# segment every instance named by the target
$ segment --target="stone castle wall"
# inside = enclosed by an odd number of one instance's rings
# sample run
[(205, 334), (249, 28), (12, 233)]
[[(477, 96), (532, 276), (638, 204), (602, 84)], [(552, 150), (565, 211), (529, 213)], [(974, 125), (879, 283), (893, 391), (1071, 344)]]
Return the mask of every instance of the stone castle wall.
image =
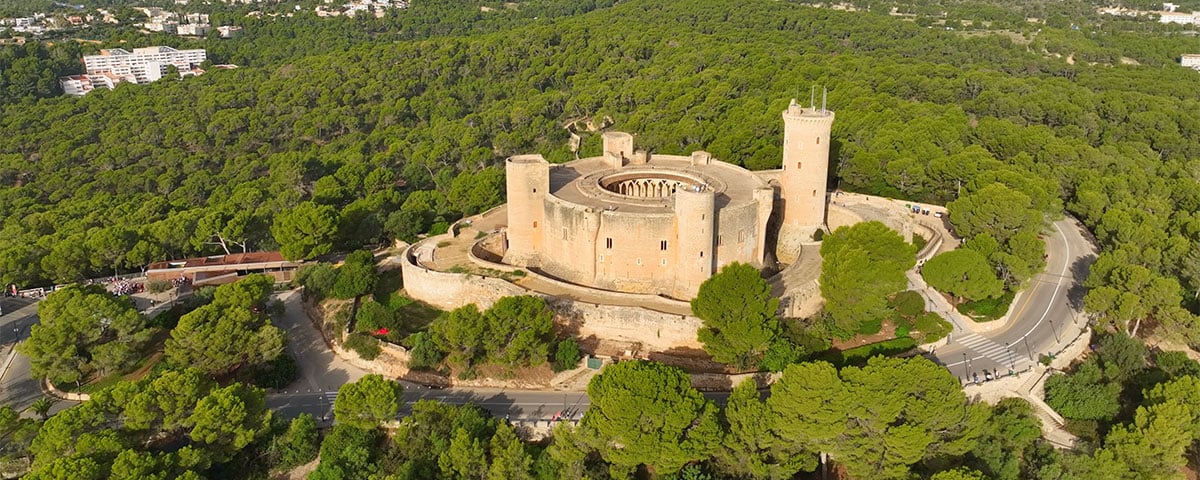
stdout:
[[(445, 310), (451, 310), (474, 302), (481, 310), (488, 308), (501, 298), (508, 296), (531, 295), (545, 298), (558, 315), (559, 322), (564, 323), (569, 331), (581, 338), (595, 337), (602, 340), (635, 343), (641, 343), (648, 351), (666, 351), (679, 348), (701, 348), (695, 335), (702, 322), (697, 317), (671, 314), (638, 307), (600, 305), (576, 301), (566, 298), (547, 295), (532, 291), (498, 278), (469, 274), (432, 271), (418, 264), (415, 252), (425, 243), (437, 244), (440, 236), (430, 238), (411, 246), (403, 252), (401, 266), (405, 289), (409, 297)], [(485, 260), (475, 257), (471, 261), (487, 268), (496, 268)], [(558, 282), (563, 286), (575, 287), (567, 283)], [(544, 281), (555, 281), (542, 276)], [(634, 297), (638, 294), (625, 294)]]

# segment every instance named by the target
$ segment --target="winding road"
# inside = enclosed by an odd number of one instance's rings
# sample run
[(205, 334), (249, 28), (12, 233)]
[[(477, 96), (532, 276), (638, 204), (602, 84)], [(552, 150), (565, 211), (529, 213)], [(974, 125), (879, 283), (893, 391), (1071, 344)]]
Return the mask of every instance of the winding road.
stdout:
[(973, 331), (970, 325), (962, 325), (962, 320), (957, 321), (949, 344), (936, 350), (933, 356), (954, 374), (964, 379), (987, 370), (1003, 374), (1009, 370), (1022, 371), (1034, 364), (1041, 355), (1057, 352), (1081, 333), (1087, 322), (1081, 313), (1084, 290), (1082, 284), (1096, 255), (1094, 244), (1085, 228), (1070, 216), (1053, 223), (1053, 231), (1045, 235), (1047, 266), (1044, 272), (1034, 277), (1026, 289), (1019, 294), (1003, 327), (990, 331)]
[[(1003, 373), (1011, 369), (1021, 371), (1031, 366), (1041, 354), (1055, 352), (1077, 337), (1086, 323), (1080, 314), (1083, 292), (1082, 283), (1095, 256), (1095, 248), (1083, 226), (1070, 217), (1053, 223), (1053, 231), (1045, 235), (1047, 250), (1047, 270), (1036, 276), (1014, 302), (1010, 317), (1000, 329), (981, 331), (960, 317), (955, 319), (955, 328), (949, 344), (936, 350), (931, 356), (961, 378), (968, 379), (985, 369)], [(301, 307), (299, 294), (293, 291), (279, 295), (285, 306), (285, 315), (278, 320), (278, 326), (289, 333), (289, 346), (300, 368), (300, 378), (285, 390), (269, 394), (267, 400), (269, 406), (285, 418), (308, 412), (318, 419), (330, 420), (338, 387), (370, 373), (341, 360), (329, 350)], [(549, 420), (566, 412), (569, 417), (578, 418), (589, 404), (585, 392), (531, 391), (496, 389), (436, 389), (403, 381), (406, 406), (422, 398), (457, 404), (474, 403), (496, 415), (519, 421)], [(36, 319), (36, 305), (25, 299), (4, 298), (1, 304), (4, 313), (0, 318), (0, 385), (0, 403), (23, 409), (42, 396), (39, 386), (30, 376), (28, 359), (10, 350), (13, 339), (23, 339)], [(721, 402), (727, 397), (727, 393), (706, 393), (708, 397)], [(59, 402), (55, 410), (70, 406), (72, 402)]]

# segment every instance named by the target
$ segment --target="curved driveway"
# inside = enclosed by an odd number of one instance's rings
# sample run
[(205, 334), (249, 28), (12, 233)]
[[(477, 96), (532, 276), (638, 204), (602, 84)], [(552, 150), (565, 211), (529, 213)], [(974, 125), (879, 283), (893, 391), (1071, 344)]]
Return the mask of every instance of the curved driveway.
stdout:
[[(954, 374), (963, 377), (988, 369), (1003, 373), (1011, 368), (1020, 371), (1030, 367), (1040, 354), (1055, 352), (1077, 337), (1086, 322), (1079, 313), (1084, 292), (1082, 283), (1095, 256), (1094, 245), (1085, 229), (1072, 217), (1053, 223), (1053, 232), (1045, 236), (1048, 257), (1046, 271), (1036, 276), (1014, 304), (1011, 315), (1004, 328), (977, 334), (957, 326), (949, 344), (936, 350), (933, 356)], [(284, 391), (268, 395), (268, 405), (287, 417), (308, 411), (319, 418), (330, 414), (337, 387), (367, 373), (334, 357), (300, 309), (297, 294), (283, 295), (287, 313), (278, 325), (288, 331), (301, 372), (301, 379)], [(498, 415), (528, 420), (547, 419), (564, 410), (579, 416), (588, 406), (588, 398), (581, 392), (561, 392), (484, 389), (459, 389), (433, 390), (405, 382), (407, 403), (424, 398), (456, 403), (474, 402)], [(7, 384), (0, 385), (0, 400), (20, 407), (41, 396), (26, 370), (13, 367)], [(21, 326), (28, 333), (27, 324), (37, 320), (28, 313), (1, 319), (0, 327)], [(728, 394), (706, 394), (718, 401)]]
[(1010, 309), (1010, 315), (1004, 327), (992, 331), (976, 333), (956, 327), (949, 344), (936, 350), (933, 355), (954, 374), (964, 378), (971, 374), (991, 370), (1003, 374), (1010, 370), (1021, 371), (1032, 366), (1041, 355), (1057, 352), (1076, 338), (1087, 324), (1081, 313), (1084, 290), (1082, 284), (1096, 255), (1095, 248), (1086, 229), (1073, 218), (1067, 217), (1052, 224), (1053, 232), (1044, 236), (1047, 255), (1047, 266), (1044, 272), (1034, 277)]

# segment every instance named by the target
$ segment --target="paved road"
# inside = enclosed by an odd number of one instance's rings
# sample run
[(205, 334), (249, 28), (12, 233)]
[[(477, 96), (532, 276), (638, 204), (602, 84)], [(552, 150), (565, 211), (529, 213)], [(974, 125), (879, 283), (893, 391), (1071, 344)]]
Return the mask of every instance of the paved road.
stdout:
[[(1082, 226), (1068, 218), (1054, 223), (1054, 232), (1046, 236), (1048, 266), (1045, 272), (1035, 277), (1013, 307), (1014, 313), (1005, 328), (987, 333), (954, 332), (950, 344), (936, 351), (936, 358), (956, 375), (963, 376), (986, 369), (1004, 372), (1011, 368), (1022, 370), (1032, 364), (1039, 354), (1051, 352), (1075, 338), (1084, 322), (1075, 315), (1082, 302), (1082, 283), (1095, 256), (1094, 247)], [(289, 346), (299, 366), (302, 377), (282, 392), (268, 395), (268, 405), (286, 418), (305, 412), (319, 418), (332, 416), (332, 405), (339, 387), (368, 373), (335, 357), (302, 310), (298, 290), (280, 295), (286, 314), (277, 323), (289, 334)], [(484, 389), (432, 389), (404, 381), (406, 405), (424, 398), (459, 404), (469, 402), (483, 407), (497, 416), (507, 416), (514, 420), (548, 419), (565, 410), (580, 416), (590, 403), (583, 392), (555, 392)], [(37, 383), (29, 377), (29, 364), (25, 357), (17, 355), (0, 385), (0, 403), (23, 408), (42, 396)], [(14, 327), (22, 338), (28, 335), (29, 326), (36, 321), (36, 307), (21, 299), (4, 299), (4, 314), (0, 319), (0, 362), (5, 362)], [(722, 404), (727, 397), (726, 393), (705, 394)]]
[(302, 298), (299, 290), (292, 290), (276, 296), (285, 305), (285, 312), (282, 317), (275, 320), (277, 326), (288, 334), (288, 347), (296, 360), (300, 371), (300, 378), (286, 389), (285, 393), (317, 393), (336, 390), (343, 384), (353, 382), (370, 372), (353, 366), (333, 354), (302, 308)]
[(1011, 369), (1021, 371), (1031, 366), (1043, 354), (1057, 351), (1077, 336), (1086, 322), (1078, 312), (1081, 308), (1084, 291), (1082, 284), (1096, 255), (1093, 243), (1084, 227), (1071, 217), (1053, 223), (1054, 232), (1045, 236), (1047, 251), (1047, 269), (1035, 277), (1013, 307), (1011, 316), (1004, 328), (986, 333), (954, 332), (950, 345), (937, 349), (935, 357), (955, 375), (965, 378), (970, 374), (994, 369), (1002, 374)]
[[(570, 410), (582, 414), (589, 404), (586, 394), (582, 392), (553, 392), (489, 389), (432, 389), (402, 381), (405, 386), (404, 401), (407, 406), (419, 400), (429, 399), (454, 404), (472, 403), (482, 407), (498, 417), (508, 417), (514, 420), (549, 420), (559, 412)], [(325, 416), (332, 417), (332, 405), (337, 394), (336, 390), (326, 392), (270, 395), (267, 404), (280, 415), (289, 418), (302, 413), (310, 413), (319, 419)]]
[[(18, 410), (26, 408), (43, 395), (37, 381), (30, 377), (30, 363), (28, 357), (12, 351), (15, 341), (23, 340), (28, 337), (30, 326), (37, 322), (36, 306), (31, 299), (15, 298), (0, 298), (0, 306), (3, 310), (0, 320), (0, 405), (9, 405)], [(8, 371), (3, 369), (7, 363)]]

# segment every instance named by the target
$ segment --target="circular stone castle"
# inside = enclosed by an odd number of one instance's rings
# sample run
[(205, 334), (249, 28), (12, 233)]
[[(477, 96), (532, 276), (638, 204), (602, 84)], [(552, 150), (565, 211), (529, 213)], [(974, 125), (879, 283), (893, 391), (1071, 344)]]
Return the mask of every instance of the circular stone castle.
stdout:
[(612, 132), (603, 134), (603, 155), (552, 166), (540, 154), (513, 156), (506, 161), (507, 213), (503, 263), (528, 268), (571, 283), (620, 292), (656, 294), (682, 299), (694, 298), (701, 283), (729, 262), (742, 262), (761, 267), (775, 259), (788, 264), (826, 223), (826, 194), (830, 133), (835, 114), (829, 110), (802, 107), (793, 100), (782, 115), (785, 126), (782, 170), (756, 173), (715, 159), (702, 150), (687, 156), (655, 155), (635, 150), (631, 134)]

